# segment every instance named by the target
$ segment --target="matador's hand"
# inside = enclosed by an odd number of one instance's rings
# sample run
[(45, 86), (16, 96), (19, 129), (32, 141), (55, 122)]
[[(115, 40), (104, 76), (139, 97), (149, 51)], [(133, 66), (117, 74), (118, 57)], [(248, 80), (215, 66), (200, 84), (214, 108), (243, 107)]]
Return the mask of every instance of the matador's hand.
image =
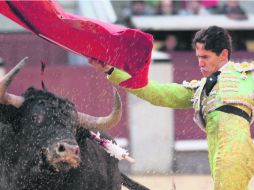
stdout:
[(113, 67), (104, 62), (102, 62), (98, 60), (93, 58), (89, 58), (88, 61), (89, 64), (93, 65), (96, 70), (106, 73)]

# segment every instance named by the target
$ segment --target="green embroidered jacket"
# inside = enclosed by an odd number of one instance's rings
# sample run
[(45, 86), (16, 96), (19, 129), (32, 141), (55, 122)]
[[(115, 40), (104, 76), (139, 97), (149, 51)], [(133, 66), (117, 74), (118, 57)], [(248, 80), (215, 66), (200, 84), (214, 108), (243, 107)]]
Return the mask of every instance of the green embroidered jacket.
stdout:
[[(253, 116), (252, 112), (254, 111), (254, 102), (253, 98), (254, 94), (254, 72), (254, 62), (248, 63), (247, 62), (241, 63), (237, 63), (229, 62), (226, 67), (219, 76), (216, 84), (213, 88), (208, 97), (207, 97), (203, 91), (204, 86), (207, 78), (203, 78), (199, 81), (195, 80), (188, 82), (184, 81), (182, 84), (173, 83), (163, 84), (150, 80), (148, 84), (144, 87), (139, 89), (125, 89), (129, 92), (155, 105), (177, 109), (184, 108), (194, 108), (195, 111), (194, 120), (201, 128), (204, 128), (207, 114), (219, 107), (226, 104), (236, 105), (248, 113)], [(128, 74), (115, 68), (115, 71), (107, 78), (114, 83), (117, 84), (125, 80), (130, 77)], [(253, 118), (252, 116), (251, 122), (253, 122)]]

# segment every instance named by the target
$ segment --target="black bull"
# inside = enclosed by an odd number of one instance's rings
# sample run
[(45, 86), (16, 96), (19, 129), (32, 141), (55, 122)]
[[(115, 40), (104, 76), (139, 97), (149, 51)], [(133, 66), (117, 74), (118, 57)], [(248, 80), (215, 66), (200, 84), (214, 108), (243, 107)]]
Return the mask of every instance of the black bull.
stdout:
[[(110, 128), (118, 122), (121, 110), (119, 103), (119, 95), (115, 92), (115, 107), (110, 116), (98, 118), (77, 112), (74, 104), (47, 91), (29, 88), (21, 98), (5, 92), (14, 75), (19, 71), (20, 67), (16, 67), (6, 75), (0, 83), (0, 186), (0, 190), (120, 190), (122, 184), (131, 189), (148, 189), (141, 185), (137, 184), (119, 171), (118, 164), (118, 160), (112, 157), (108, 154), (95, 142), (90, 137), (90, 133), (86, 128), (101, 129), (103, 125)], [(101, 134), (106, 138), (111, 138), (105, 134)]]

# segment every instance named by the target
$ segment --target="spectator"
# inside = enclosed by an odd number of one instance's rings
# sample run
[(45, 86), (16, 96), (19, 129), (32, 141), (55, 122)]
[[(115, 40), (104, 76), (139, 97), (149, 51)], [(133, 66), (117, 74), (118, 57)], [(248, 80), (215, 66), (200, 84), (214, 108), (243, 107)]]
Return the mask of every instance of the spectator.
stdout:
[(151, 15), (155, 13), (155, 10), (150, 7), (150, 6), (146, 4), (146, 2), (142, 0), (137, 0), (139, 1), (131, 1), (128, 7), (124, 8), (121, 13), (120, 18), (120, 22), (123, 24), (131, 27), (130, 19), (132, 15), (133, 16), (150, 15)]
[(227, 0), (219, 11), (220, 14), (224, 14), (230, 18), (232, 19), (239, 20), (246, 20), (247, 18), (247, 16), (245, 12), (241, 7), (238, 1), (236, 0)]
[(234, 52), (235, 51), (246, 51), (247, 49), (246, 43), (246, 39), (244, 35), (245, 34), (239, 34), (238, 32), (232, 31), (231, 30), (231, 35), (234, 40), (232, 42)]
[(176, 11), (174, 5), (174, 1), (170, 0), (160, 0), (158, 4), (157, 10), (157, 14), (160, 15), (172, 15), (176, 14)]
[(146, 2), (142, 0), (138, 0), (140, 1), (132, 1), (131, 4), (131, 15), (149, 15), (154, 14), (154, 10), (146, 4)]
[(179, 11), (179, 14), (182, 15), (208, 15), (210, 14), (208, 10), (202, 5), (200, 0), (194, 0), (192, 1), (186, 1), (186, 8)]
[(172, 51), (179, 50), (178, 43), (178, 41), (175, 35), (171, 34), (169, 34), (166, 38), (163, 44), (163, 45), (157, 50), (162, 51), (166, 53), (170, 53)]
[(202, 6), (203, 6), (212, 14), (213, 14), (218, 12), (219, 5), (219, 1), (217, 0), (202, 0), (201, 2)]

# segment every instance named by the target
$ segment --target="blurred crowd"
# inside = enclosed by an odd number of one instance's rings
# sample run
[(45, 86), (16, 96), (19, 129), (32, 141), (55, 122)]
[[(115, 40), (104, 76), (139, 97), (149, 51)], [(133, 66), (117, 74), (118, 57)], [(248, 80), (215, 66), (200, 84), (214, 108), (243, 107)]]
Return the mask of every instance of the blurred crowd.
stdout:
[(122, 19), (128, 19), (128, 17), (135, 15), (199, 15), (220, 14), (224, 14), (231, 18), (240, 20), (247, 19), (247, 15), (237, 0), (227, 0), (223, 1), (217, 0), (187, 0), (183, 1), (171, 0), (137, 0), (135, 1), (130, 1), (129, 7), (124, 10), (121, 15)]
[[(133, 16), (147, 16), (145, 15), (154, 16), (159, 16), (176, 15), (180, 16), (197, 15), (226, 15), (228, 18), (241, 21), (242, 20), (248, 20), (248, 14), (244, 8), (241, 5), (240, 1), (236, 0), (181, 0), (183, 1), (175, 0), (136, 0), (134, 1), (130, 1), (127, 7), (123, 8), (119, 17), (121, 23), (130, 27), (132, 27), (131, 25), (130, 18)], [(164, 37), (163, 41), (157, 49), (166, 52), (182, 50), (189, 50), (191, 47), (187, 45), (190, 42), (182, 42), (177, 39), (182, 38), (183, 36), (176, 35), (173, 33), (169, 33)], [(234, 36), (234, 34), (232, 34), (236, 40), (234, 45), (236, 50), (246, 50), (246, 46), (239, 35)]]

